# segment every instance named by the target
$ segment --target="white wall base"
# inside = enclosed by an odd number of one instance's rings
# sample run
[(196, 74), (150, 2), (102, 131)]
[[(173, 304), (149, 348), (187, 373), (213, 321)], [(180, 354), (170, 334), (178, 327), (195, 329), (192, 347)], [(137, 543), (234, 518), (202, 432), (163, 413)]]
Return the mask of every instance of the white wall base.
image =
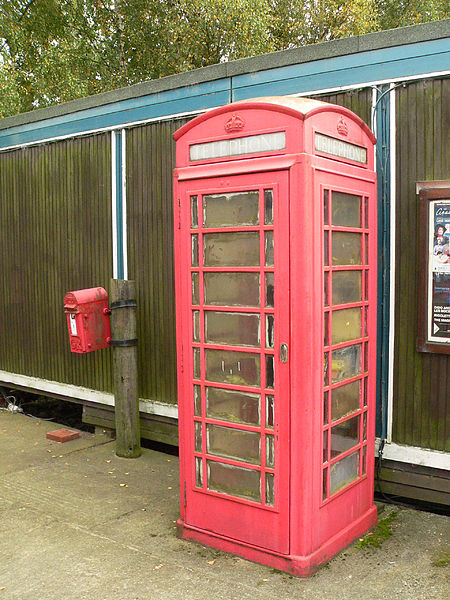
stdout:
[[(114, 406), (114, 398), (113, 394), (97, 391), (82, 387), (42, 379), (8, 372), (0, 370), (0, 385), (13, 387), (17, 386), (54, 394), (68, 398), (87, 401), (105, 405)], [(171, 405), (144, 399), (140, 399), (139, 404), (139, 408), (142, 413), (153, 414), (166, 417), (178, 418), (178, 407)]]
[[(383, 454), (383, 458), (389, 460), (407, 463), (439, 469), (450, 470), (450, 453), (411, 446), (406, 446), (387, 442), (384, 447)], [(375, 454), (377, 457), (380, 441), (377, 437), (375, 445)]]

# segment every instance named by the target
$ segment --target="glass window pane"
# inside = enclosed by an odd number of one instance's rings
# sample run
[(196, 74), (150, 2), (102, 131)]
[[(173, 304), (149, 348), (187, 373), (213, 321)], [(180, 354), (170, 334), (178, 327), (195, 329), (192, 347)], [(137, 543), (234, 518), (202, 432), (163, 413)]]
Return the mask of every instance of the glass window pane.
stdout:
[(325, 311), (324, 316), (324, 346), (328, 346), (329, 344), (329, 313)]
[(328, 287), (329, 277), (329, 273), (330, 272), (326, 271), (324, 273), (324, 306), (327, 307), (328, 307), (329, 303), (328, 299), (329, 295)]
[(327, 462), (328, 458), (328, 430), (325, 430), (323, 433), (323, 463)]
[(324, 231), (324, 266), (329, 266), (329, 233), (328, 231)]
[(194, 228), (198, 228), (198, 200), (197, 196), (192, 196), (191, 199), (191, 227)]
[(337, 344), (356, 339), (361, 337), (361, 308), (350, 308), (341, 310), (333, 311), (332, 316), (332, 343)]
[(328, 469), (324, 469), (323, 472), (322, 495), (324, 501), (327, 497), (327, 473)]
[(265, 231), (265, 266), (274, 266), (274, 244), (273, 231)]
[(195, 305), (199, 305), (199, 273), (197, 272), (193, 272), (192, 275), (192, 304)]
[(216, 419), (253, 425), (260, 425), (260, 395), (211, 387), (206, 387), (206, 413), (207, 417)]
[(196, 343), (200, 341), (200, 312), (198, 311), (193, 311), (193, 339)]
[(204, 226), (211, 228), (233, 226), (246, 226), (259, 225), (259, 193), (256, 189), (255, 191), (248, 191), (232, 193), (224, 193), (208, 195), (203, 195), (203, 200)]
[(329, 384), (328, 374), (329, 372), (329, 354), (328, 352), (324, 354), (324, 386), (328, 386)]
[(358, 478), (359, 468), (359, 452), (355, 452), (332, 465), (330, 468), (330, 495), (335, 493), (350, 483)]
[(361, 227), (361, 197), (355, 195), (333, 191), (332, 194), (332, 224), (335, 226), (344, 226), (357, 228)]
[(197, 267), (195, 266), (199, 266), (199, 256), (198, 239), (198, 235), (196, 234), (191, 236), (192, 246), (192, 266)]
[(356, 233), (339, 232), (335, 231), (332, 235), (332, 265), (354, 265), (361, 264), (361, 235)]
[(201, 488), (203, 484), (202, 459), (197, 457), (195, 458), (196, 472), (196, 486)]
[(331, 458), (335, 457), (356, 445), (359, 441), (359, 431), (360, 417), (359, 415), (331, 428)]
[(364, 210), (365, 216), (364, 225), (365, 229), (368, 229), (368, 200), (369, 200), (366, 196), (364, 199)]
[(275, 453), (274, 436), (272, 435), (267, 435), (266, 438), (266, 466), (272, 468), (276, 467), (275, 466)]
[(364, 378), (364, 387), (363, 404), (365, 406), (367, 406), (367, 378), (368, 377)]
[(366, 441), (367, 437), (367, 413), (366, 411), (363, 415), (363, 441)]
[(264, 221), (265, 225), (273, 225), (273, 190), (269, 189), (264, 190), (265, 217)]
[(365, 287), (364, 298), (367, 302), (368, 298), (368, 276), (369, 274), (367, 269), (365, 272), (364, 278), (365, 280)]
[(267, 307), (274, 307), (274, 272), (269, 272), (265, 274), (265, 302)]
[(362, 298), (362, 293), (361, 289), (362, 281), (361, 271), (336, 271), (332, 275), (333, 304), (335, 305), (358, 302), (361, 302)]
[(266, 397), (266, 427), (272, 429), (273, 429), (274, 425), (274, 396), (268, 395)]
[(232, 232), (228, 233), (213, 233), (204, 235), (204, 264), (211, 267), (218, 266), (259, 266), (260, 262), (260, 245), (258, 232)]
[(217, 425), (206, 424), (207, 444), (207, 451), (209, 454), (242, 461), (254, 464), (260, 464), (261, 460), (261, 437), (259, 433), (240, 430)]
[(195, 422), (195, 451), (201, 453), (202, 451), (202, 424), (199, 422)]
[(329, 410), (328, 405), (329, 392), (325, 390), (324, 394), (323, 409), (323, 423), (324, 425), (328, 424), (328, 414)]
[(193, 351), (193, 357), (194, 369), (193, 367), (194, 374), (194, 378), (196, 379), (200, 379), (200, 349), (198, 348), (194, 348)]
[(333, 421), (337, 420), (356, 411), (360, 408), (360, 392), (361, 382), (358, 380), (333, 389), (331, 393), (331, 417)]
[(207, 343), (225, 344), (247, 346), (260, 346), (260, 315), (254, 314), (205, 311), (205, 334)]
[(221, 350), (205, 349), (206, 379), (221, 383), (226, 383), (238, 385), (260, 386), (260, 358), (259, 354), (237, 352)]
[(194, 412), (195, 416), (201, 416), (201, 387), (198, 385), (194, 385)]
[(362, 467), (362, 475), (365, 475), (366, 473), (366, 462), (367, 446), (364, 446), (363, 448)]
[(260, 277), (258, 273), (231, 273), (223, 272), (221, 273), (204, 273), (205, 295), (205, 302), (207, 305), (226, 306), (244, 306), (248, 307), (260, 305)]
[(243, 498), (260, 502), (261, 500), (261, 493), (260, 472), (258, 471), (212, 461), (207, 461), (207, 476), (208, 480), (207, 485), (208, 489), (219, 492)]
[(274, 348), (274, 315), (270, 314), (266, 314), (266, 348)]
[(329, 192), (328, 190), (324, 190), (324, 225), (328, 225), (329, 223)]
[(274, 388), (274, 357), (271, 355), (266, 355), (266, 388)]
[(266, 505), (274, 506), (275, 502), (274, 494), (274, 474), (270, 473), (266, 473), (265, 475), (266, 483)]
[(333, 384), (346, 379), (361, 374), (361, 344), (360, 344), (338, 349), (332, 352), (331, 379)]

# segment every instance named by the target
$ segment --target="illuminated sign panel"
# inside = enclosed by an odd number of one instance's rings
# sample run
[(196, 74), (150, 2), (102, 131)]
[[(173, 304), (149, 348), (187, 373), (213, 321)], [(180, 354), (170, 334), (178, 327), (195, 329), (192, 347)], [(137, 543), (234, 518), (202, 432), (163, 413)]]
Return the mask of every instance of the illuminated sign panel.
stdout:
[(315, 133), (315, 149), (318, 151), (335, 156), (355, 161), (363, 164), (367, 163), (367, 149), (341, 140), (318, 133)]
[(286, 136), (285, 132), (276, 132), (229, 139), (190, 145), (190, 161), (197, 161), (218, 158), (230, 157), (240, 155), (277, 151), (285, 149), (286, 145)]

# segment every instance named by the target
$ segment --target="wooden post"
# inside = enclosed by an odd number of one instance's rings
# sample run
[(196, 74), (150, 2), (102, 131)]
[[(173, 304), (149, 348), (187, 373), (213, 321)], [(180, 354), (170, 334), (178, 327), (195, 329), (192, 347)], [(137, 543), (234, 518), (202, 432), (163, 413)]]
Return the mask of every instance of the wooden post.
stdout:
[(137, 351), (135, 281), (111, 279), (111, 329), (113, 352), (113, 379), (115, 403), (116, 443), (116, 455), (120, 457), (135, 458), (141, 455), (140, 437), (139, 404), (137, 390)]

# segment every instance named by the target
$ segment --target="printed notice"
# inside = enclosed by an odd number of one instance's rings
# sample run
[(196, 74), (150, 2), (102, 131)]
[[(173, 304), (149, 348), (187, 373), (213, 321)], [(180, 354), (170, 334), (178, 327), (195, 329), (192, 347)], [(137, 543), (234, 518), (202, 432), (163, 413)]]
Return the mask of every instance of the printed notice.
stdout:
[(450, 200), (438, 200), (430, 203), (430, 217), (429, 242), (430, 256), (428, 306), (429, 341), (444, 343), (450, 343)]

